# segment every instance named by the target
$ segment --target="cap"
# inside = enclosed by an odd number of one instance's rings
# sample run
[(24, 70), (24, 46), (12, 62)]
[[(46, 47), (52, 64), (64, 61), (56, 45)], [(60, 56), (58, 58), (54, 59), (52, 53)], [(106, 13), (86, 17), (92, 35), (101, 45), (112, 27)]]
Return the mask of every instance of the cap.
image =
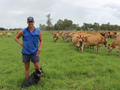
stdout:
[(28, 17), (27, 20), (27, 22), (34, 21), (34, 18), (32, 17)]

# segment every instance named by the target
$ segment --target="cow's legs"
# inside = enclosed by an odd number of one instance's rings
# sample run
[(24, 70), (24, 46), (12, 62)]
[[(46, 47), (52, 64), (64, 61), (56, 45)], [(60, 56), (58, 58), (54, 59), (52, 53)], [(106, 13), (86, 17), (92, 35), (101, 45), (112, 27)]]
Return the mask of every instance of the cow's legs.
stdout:
[(81, 51), (82, 46), (80, 46), (79, 49)]
[(120, 49), (119, 51), (119, 57), (120, 55)]
[(102, 50), (101, 52), (102, 48), (100, 46), (100, 53), (102, 53)]
[(81, 50), (83, 53), (84, 44), (85, 43), (82, 43)]
[(56, 41), (58, 40), (57, 38)]
[(119, 48), (119, 57), (120, 55), (120, 46)]
[(98, 52), (98, 44), (96, 47), (96, 52)]
[(77, 47), (78, 46), (74, 45), (74, 48), (77, 49)]

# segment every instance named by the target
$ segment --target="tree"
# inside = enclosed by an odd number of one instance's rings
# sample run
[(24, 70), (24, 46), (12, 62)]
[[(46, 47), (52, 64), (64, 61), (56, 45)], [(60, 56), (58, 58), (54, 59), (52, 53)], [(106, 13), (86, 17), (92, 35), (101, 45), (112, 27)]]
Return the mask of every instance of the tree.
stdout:
[(55, 30), (63, 30), (64, 29), (63, 24), (63, 20), (59, 19), (55, 25), (54, 24)]
[(72, 22), (73, 24), (72, 20), (70, 20), (64, 19), (63, 24), (64, 29), (71, 29), (72, 27)]
[(110, 24), (110, 22), (108, 22), (107, 25), (108, 30), (109, 30)]
[(46, 28), (45, 24), (41, 25), (43, 24), (39, 24), (39, 28), (42, 30), (45, 30)]
[(96, 23), (96, 21), (93, 25), (94, 30), (97, 31), (98, 31), (100, 27), (99, 28), (99, 23)]
[(107, 29), (108, 25), (106, 24), (101, 24), (101, 30), (109, 30)]
[(2, 31), (6, 29), (5, 28), (0, 27), (1, 32)]
[(81, 27), (77, 27), (78, 32), (80, 29), (81, 31)]
[(50, 30), (50, 28), (52, 25), (51, 19), (52, 20), (50, 17), (50, 14), (46, 15), (47, 19), (48, 17), (47, 22), (47, 30)]
[(92, 24), (87, 23), (83, 23), (83, 26), (85, 30), (89, 30), (91, 28)]

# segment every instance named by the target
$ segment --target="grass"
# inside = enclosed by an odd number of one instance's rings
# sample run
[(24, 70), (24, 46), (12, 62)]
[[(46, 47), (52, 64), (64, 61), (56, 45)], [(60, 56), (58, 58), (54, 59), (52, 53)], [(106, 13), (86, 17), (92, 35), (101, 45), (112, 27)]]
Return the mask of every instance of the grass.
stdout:
[[(40, 83), (38, 85), (34, 85), (28, 88), (28, 90), (119, 90), (120, 88), (119, 82), (120, 83), (119, 77), (120, 79), (120, 74), (119, 69), (120, 71), (120, 64), (119, 66), (120, 61), (119, 52), (117, 49), (112, 49), (114, 50), (108, 53), (107, 48), (103, 46), (102, 49), (102, 54), (100, 54), (100, 50), (99, 49), (97, 54), (96, 52), (96, 48), (94, 49), (89, 49), (85, 47), (83, 52), (74, 49), (74, 47), (71, 41), (69, 43), (65, 41), (62, 40), (61, 36), (60, 36), (58, 41), (55, 43), (53, 39), (52, 34), (48, 32), (42, 32), (43, 44), (43, 46), (40, 55), (40, 65), (43, 69), (44, 75), (41, 79)], [(22, 56), (21, 52), (22, 48), (19, 44), (15, 42), (14, 38), (15, 34), (13, 32), (13, 37), (8, 37), (6, 36), (0, 37), (0, 78), (0, 90), (19, 90), (22, 84), (25, 77), (24, 74), (24, 65), (22, 62)], [(33, 63), (30, 63), (30, 75), (35, 69)], [(114, 39), (108, 39), (108, 43), (112, 43)], [(22, 38), (19, 39), (22, 41)]]

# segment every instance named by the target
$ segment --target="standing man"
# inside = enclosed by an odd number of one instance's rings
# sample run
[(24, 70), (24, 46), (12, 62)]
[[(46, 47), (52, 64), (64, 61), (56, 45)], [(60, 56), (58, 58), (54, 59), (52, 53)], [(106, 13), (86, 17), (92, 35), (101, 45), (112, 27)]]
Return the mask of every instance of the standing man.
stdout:
[[(28, 17), (27, 20), (28, 27), (27, 27), (19, 32), (15, 37), (14, 40), (18, 43), (23, 47), (22, 52), (23, 64), (24, 62), (25, 68), (25, 77), (26, 79), (29, 75), (30, 59), (32, 63), (33, 62), (35, 69), (40, 70), (39, 61), (40, 61), (39, 58), (39, 54), (40, 54), (43, 43), (41, 32), (41, 30), (34, 27), (34, 24), (35, 22), (33, 17)], [(22, 37), (22, 40), (23, 42), (20, 41), (19, 38)], [(40, 45), (39, 43), (40, 40)]]

